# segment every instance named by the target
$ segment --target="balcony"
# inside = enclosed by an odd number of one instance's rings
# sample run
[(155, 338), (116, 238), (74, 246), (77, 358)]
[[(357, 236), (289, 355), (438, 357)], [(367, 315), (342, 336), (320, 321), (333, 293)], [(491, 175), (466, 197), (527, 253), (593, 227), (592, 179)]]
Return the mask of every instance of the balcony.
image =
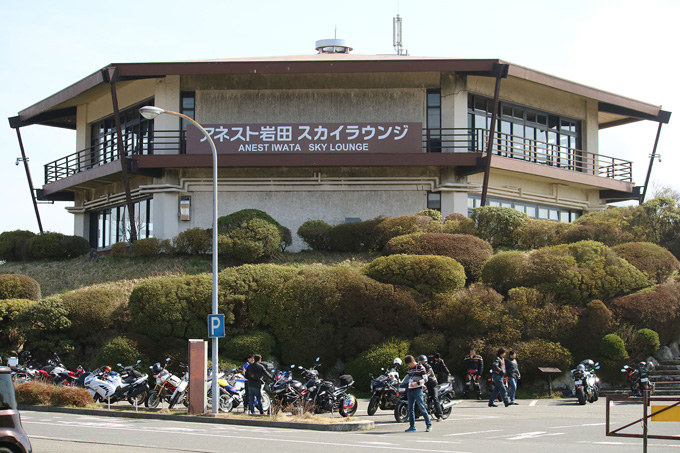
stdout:
[[(632, 163), (622, 159), (590, 153), (580, 150), (503, 133), (496, 133), (493, 143), (493, 154), (499, 156), (534, 164), (606, 178), (624, 182), (632, 182)], [(414, 153), (484, 153), (489, 139), (489, 131), (485, 129), (464, 129), (444, 128), (440, 129), (423, 129), (421, 149), (414, 149)], [(118, 160), (118, 147), (115, 140), (110, 140), (53, 161), (45, 165), (45, 184), (49, 184)], [(124, 145), (129, 155), (177, 155), (186, 153), (186, 131), (165, 131), (155, 130), (151, 135), (132, 132), (124, 135)]]

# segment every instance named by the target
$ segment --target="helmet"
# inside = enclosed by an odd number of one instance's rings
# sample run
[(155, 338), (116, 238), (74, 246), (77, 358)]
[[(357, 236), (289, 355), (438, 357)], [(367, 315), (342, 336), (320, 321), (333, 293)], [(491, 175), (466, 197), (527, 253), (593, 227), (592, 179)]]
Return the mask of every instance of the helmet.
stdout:
[(585, 359), (587, 360), (583, 360), (581, 363), (585, 365), (586, 367), (593, 368), (595, 365), (594, 361), (590, 359)]
[(402, 365), (402, 361), (399, 357), (395, 358), (393, 364), (397, 366), (401, 366)]
[(152, 373), (155, 375), (159, 374), (162, 370), (160, 363), (156, 363), (150, 368), (152, 369)]
[(582, 363), (577, 366), (577, 370), (580, 370), (585, 371), (586, 368), (584, 364)]
[(31, 352), (27, 350), (23, 350), (25, 351), (21, 352), (20, 356), (22, 360), (30, 360), (31, 356)]
[(418, 357), (418, 362), (426, 362), (428, 361), (427, 356), (423, 354)]
[(639, 361), (638, 367), (641, 368), (647, 367), (647, 363), (643, 361), (641, 361), (640, 363)]

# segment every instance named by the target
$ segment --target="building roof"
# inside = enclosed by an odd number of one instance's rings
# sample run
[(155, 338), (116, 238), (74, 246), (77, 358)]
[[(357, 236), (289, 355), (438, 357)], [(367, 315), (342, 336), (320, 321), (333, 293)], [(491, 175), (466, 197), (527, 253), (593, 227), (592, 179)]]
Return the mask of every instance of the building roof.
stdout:
[(522, 79), (595, 100), (599, 103), (599, 119), (600, 129), (641, 120), (649, 120), (667, 123), (671, 113), (664, 111), (659, 106), (631, 99), (497, 59), (460, 59), (387, 55), (329, 54), (314, 54), (312, 55), (222, 59), (170, 62), (124, 63), (113, 63), (35, 104), (20, 111), (18, 116), (10, 119), (12, 127), (34, 124), (40, 124), (75, 129), (76, 107), (88, 97), (110, 91), (109, 81), (121, 82), (149, 78), (160, 78), (170, 75), (268, 74), (385, 73), (426, 72), (449, 72), (492, 77), (499, 76), (502, 68), (507, 67), (507, 76)]

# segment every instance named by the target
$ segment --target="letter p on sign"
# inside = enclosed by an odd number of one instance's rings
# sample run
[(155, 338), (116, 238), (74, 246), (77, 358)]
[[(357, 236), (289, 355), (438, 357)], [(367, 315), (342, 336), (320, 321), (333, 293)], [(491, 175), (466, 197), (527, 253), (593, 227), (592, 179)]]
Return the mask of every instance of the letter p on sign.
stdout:
[(220, 338), (225, 336), (225, 325), (224, 314), (212, 314), (208, 316), (208, 322), (209, 338)]

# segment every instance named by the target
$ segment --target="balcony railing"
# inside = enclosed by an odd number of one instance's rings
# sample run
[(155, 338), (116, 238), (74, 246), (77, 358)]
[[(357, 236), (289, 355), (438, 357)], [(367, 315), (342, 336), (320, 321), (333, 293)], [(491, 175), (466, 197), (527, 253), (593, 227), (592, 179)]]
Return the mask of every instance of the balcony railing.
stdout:
[[(496, 155), (567, 170), (575, 171), (627, 182), (632, 182), (632, 162), (621, 159), (595, 154), (572, 148), (503, 133), (496, 133), (492, 151)], [(485, 153), (490, 133), (487, 129), (450, 128), (423, 129), (422, 152), (466, 152)], [(117, 144), (113, 141), (98, 144), (54, 161), (45, 165), (45, 183), (48, 184), (84, 171), (118, 160)], [(186, 150), (186, 131), (163, 131), (155, 130), (151, 139), (134, 135), (126, 136), (124, 142), (128, 155), (153, 154), (184, 154)]]

